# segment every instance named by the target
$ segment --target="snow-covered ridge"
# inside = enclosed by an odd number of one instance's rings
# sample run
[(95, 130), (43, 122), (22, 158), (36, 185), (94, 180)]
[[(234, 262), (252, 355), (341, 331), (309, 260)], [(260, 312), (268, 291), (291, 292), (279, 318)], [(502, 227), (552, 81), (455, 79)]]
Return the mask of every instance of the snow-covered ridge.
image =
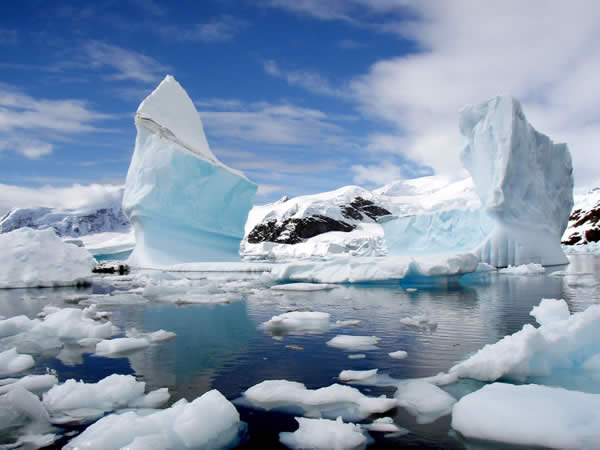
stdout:
[(600, 188), (596, 188), (585, 194), (575, 196), (575, 202), (572, 213), (569, 218), (569, 224), (562, 237), (562, 244), (567, 246), (586, 247), (586, 244), (600, 242)]

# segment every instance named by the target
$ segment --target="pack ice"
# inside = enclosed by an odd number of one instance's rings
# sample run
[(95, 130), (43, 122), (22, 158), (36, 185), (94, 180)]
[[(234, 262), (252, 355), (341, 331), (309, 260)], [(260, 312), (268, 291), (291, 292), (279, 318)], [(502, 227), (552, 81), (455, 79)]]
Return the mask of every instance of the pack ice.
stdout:
[(135, 117), (137, 134), (134, 152), (127, 176), (122, 208), (135, 229), (136, 245), (130, 259), (131, 264), (144, 267), (167, 265), (196, 261), (238, 260), (238, 251), (245, 224), (257, 187), (241, 173), (226, 166), (214, 156), (207, 142), (200, 117), (187, 93), (172, 76), (167, 75), (157, 88), (140, 104)]

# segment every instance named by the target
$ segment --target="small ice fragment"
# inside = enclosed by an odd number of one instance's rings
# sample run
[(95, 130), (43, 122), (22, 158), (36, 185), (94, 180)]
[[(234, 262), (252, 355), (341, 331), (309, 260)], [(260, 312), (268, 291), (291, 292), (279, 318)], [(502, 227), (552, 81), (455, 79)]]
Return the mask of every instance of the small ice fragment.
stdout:
[(405, 291), (408, 292), (416, 292), (419, 290), (416, 288), (406, 288)]
[(337, 320), (335, 323), (336, 327), (344, 327), (357, 326), (360, 324), (360, 320), (354, 319), (350, 319), (348, 320)]
[(0, 353), (0, 376), (4, 376), (16, 374), (24, 371), (34, 366), (34, 358), (30, 355), (17, 353), (16, 348), (12, 348)]
[(367, 438), (362, 431), (361, 426), (351, 423), (344, 423), (341, 416), (335, 420), (321, 419), (315, 419), (296, 417), (295, 419), (299, 424), (299, 428), (293, 432), (282, 432), (279, 434), (280, 440), (284, 445), (294, 449), (350, 449), (363, 448), (367, 442)]
[(96, 354), (101, 355), (108, 355), (136, 351), (148, 347), (150, 344), (148, 340), (143, 338), (115, 338), (117, 339), (103, 340), (96, 345)]
[(290, 283), (288, 284), (273, 285), (270, 289), (274, 290), (283, 291), (307, 291), (330, 290), (335, 288), (339, 286), (333, 284), (317, 283)]
[(274, 316), (268, 321), (263, 324), (264, 330), (272, 332), (300, 332), (314, 333), (325, 332), (329, 330), (329, 322), (330, 314), (323, 312), (299, 311), (292, 311), (280, 315)]
[(509, 275), (525, 276), (530, 275), (537, 275), (545, 273), (545, 268), (541, 264), (531, 263), (520, 265), (515, 266), (509, 265), (509, 266), (498, 271), (500, 274)]
[(380, 338), (373, 336), (364, 336), (342, 335), (338, 335), (331, 339), (332, 340), (327, 341), (327, 345), (333, 347), (348, 350), (370, 350), (375, 349), (377, 344), (380, 342)]
[(423, 424), (430, 423), (436, 420), (440, 417), (450, 413), (456, 400), (449, 394), (433, 384), (420, 380), (415, 380), (402, 383), (398, 386), (395, 397), (398, 401), (398, 405), (405, 408), (411, 415), (415, 416), (418, 423)]
[(338, 377), (340, 381), (346, 381), (344, 382), (353, 381), (359, 381), (367, 379), (376, 376), (378, 369), (373, 369), (371, 370), (364, 370), (360, 371), (354, 370), (344, 370), (340, 373)]
[(392, 417), (383, 417), (373, 421), (373, 422), (369, 424), (365, 424), (361, 425), (363, 429), (371, 431), (387, 433), (399, 433), (398, 436), (409, 433), (409, 431), (396, 425)]
[(408, 355), (409, 354), (405, 351), (401, 350), (393, 352), (388, 353), (388, 354), (391, 358), (398, 359), (403, 359), (407, 357)]
[(351, 354), (347, 356), (349, 357), (347, 358), (352, 359), (363, 359), (367, 356), (364, 354)]

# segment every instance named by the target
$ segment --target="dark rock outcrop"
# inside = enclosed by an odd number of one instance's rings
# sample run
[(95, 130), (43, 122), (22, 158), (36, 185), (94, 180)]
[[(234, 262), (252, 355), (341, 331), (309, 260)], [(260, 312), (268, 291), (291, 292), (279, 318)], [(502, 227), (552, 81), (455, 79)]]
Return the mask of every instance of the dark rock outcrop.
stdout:
[(93, 273), (108, 274), (114, 274), (125, 275), (129, 273), (130, 269), (128, 265), (121, 263), (117, 263), (105, 262), (97, 265), (93, 267), (92, 271)]
[[(264, 242), (271, 242), (283, 244), (296, 244), (318, 235), (332, 231), (350, 232), (357, 227), (353, 224), (322, 215), (313, 215), (301, 218), (289, 218), (279, 222), (273, 219), (256, 225), (247, 236), (248, 243), (254, 244)], [(357, 197), (349, 204), (340, 206), (341, 215), (347, 219), (356, 221), (375, 220), (379, 217), (392, 214), (389, 211), (362, 197)]]
[(579, 245), (591, 242), (596, 242), (600, 241), (600, 203), (593, 208), (589, 210), (576, 209), (571, 214), (569, 218), (569, 228), (577, 228), (585, 225), (587, 229), (575, 232), (569, 235), (568, 238), (562, 241), (562, 245)]
[(280, 223), (275, 220), (272, 220), (256, 225), (248, 235), (247, 241), (253, 244), (263, 242), (272, 242), (284, 244), (296, 244), (301, 242), (306, 239), (331, 231), (350, 232), (356, 227), (343, 221), (336, 220), (326, 216), (318, 215), (314, 215), (303, 218), (289, 218)]

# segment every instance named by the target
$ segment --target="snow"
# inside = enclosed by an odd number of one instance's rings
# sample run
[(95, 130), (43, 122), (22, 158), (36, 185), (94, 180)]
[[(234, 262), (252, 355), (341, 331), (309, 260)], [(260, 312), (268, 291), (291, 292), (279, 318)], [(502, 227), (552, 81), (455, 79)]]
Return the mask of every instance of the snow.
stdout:
[(135, 247), (135, 236), (132, 228), (126, 231), (120, 232), (110, 231), (85, 235), (81, 236), (80, 239), (84, 247), (93, 255), (103, 255), (119, 253), (131, 250)]
[(463, 164), (471, 174), (485, 212), (494, 222), (494, 228), (477, 250), (482, 261), (498, 267), (526, 264), (532, 262), (544, 265), (567, 264), (567, 260), (560, 245), (560, 239), (567, 226), (573, 203), (573, 180), (571, 156), (566, 144), (554, 144), (551, 139), (535, 130), (527, 121), (520, 104), (516, 99), (507, 96), (494, 98), (478, 105), (470, 105), (463, 108), (460, 117), (460, 130), (469, 142), (460, 156)]
[(96, 354), (103, 356), (126, 353), (143, 349), (151, 345), (148, 339), (141, 338), (115, 338), (117, 339), (103, 340), (96, 344)]
[(0, 234), (0, 252), (3, 256), (5, 263), (0, 274), (0, 288), (35, 287), (43, 287), (73, 285), (91, 276), (91, 270), (95, 263), (94, 259), (87, 250), (78, 247), (72, 244), (65, 244), (52, 229), (42, 230), (34, 230), (27, 228), (21, 228), (11, 232)]
[(17, 379), (4, 379), (0, 380), (0, 395), (4, 394), (15, 388), (20, 387), (35, 393), (46, 391), (59, 382), (55, 375), (47, 374), (45, 375), (30, 375)]
[(139, 449), (158, 448), (227, 448), (235, 445), (238, 438), (240, 423), (239, 414), (233, 405), (217, 390), (211, 390), (189, 403), (184, 398), (166, 409), (143, 415), (130, 411), (120, 414), (112, 414), (104, 417), (92, 425), (66, 445), (64, 449), (73, 449), (82, 448), (103, 450), (109, 448), (135, 448)]
[(407, 357), (408, 355), (409, 354), (405, 351), (399, 350), (400, 351), (391, 352), (387, 354), (392, 358), (397, 359), (403, 359)]
[(468, 254), (407, 256), (375, 258), (377, 257), (352, 258), (348, 257), (339, 257), (324, 261), (302, 261), (278, 264), (272, 266), (271, 275), (275, 280), (297, 281), (323, 283), (356, 283), (395, 280), (418, 277), (451, 276), (473, 272), (477, 269), (478, 259), (474, 254)]
[(530, 377), (544, 377), (548, 382), (558, 383), (562, 381), (560, 375), (566, 373), (581, 373), (583, 377), (589, 377), (589, 384), (596, 385), (594, 371), (587, 373), (584, 369), (589, 362), (599, 357), (600, 353), (597, 344), (600, 325), (600, 305), (591, 305), (585, 311), (570, 314), (565, 300), (543, 299), (538, 306), (534, 307), (531, 313), (541, 325), (537, 328), (526, 323), (521, 330), (481, 349), (469, 358), (451, 368), (444, 382), (450, 382), (458, 378), (472, 378), (483, 381), (493, 381), (503, 378), (522, 381)]
[(22, 372), (34, 366), (34, 359), (29, 355), (21, 354), (16, 351), (16, 348), (12, 348), (0, 353), (0, 376), (4, 376), (11, 375)]
[(338, 286), (330, 284), (308, 283), (290, 283), (288, 284), (281, 284), (273, 286), (269, 289), (280, 291), (310, 291), (329, 290)]
[(328, 331), (330, 326), (329, 319), (331, 314), (323, 312), (297, 311), (293, 311), (276, 316), (274, 316), (262, 325), (266, 331), (275, 332), (316, 333), (320, 333)]
[(298, 417), (294, 418), (299, 423), (299, 428), (293, 432), (284, 432), (280, 433), (280, 441), (289, 448), (298, 449), (335, 449), (335, 450), (364, 448), (367, 442), (367, 438), (362, 431), (361, 426), (351, 423), (344, 423), (340, 416), (336, 420), (320, 419), (313, 419)]
[(123, 201), (123, 211), (134, 227), (136, 246), (129, 260), (133, 266), (146, 267), (201, 261), (220, 261), (237, 260), (244, 227), (257, 187), (242, 175), (219, 162), (210, 150), (205, 138), (200, 118), (191, 100), (173, 76), (167, 75), (157, 88), (139, 106), (135, 119), (137, 134), (135, 148), (127, 176)]
[(596, 448), (600, 439), (600, 395), (537, 385), (513, 385), (502, 383), (493, 383), (460, 399), (452, 411), (452, 427), (468, 438), (493, 441), (523, 446), (539, 446), (555, 448)]
[(515, 266), (510, 265), (507, 267), (499, 270), (498, 273), (506, 275), (513, 275), (522, 276), (533, 275), (537, 275), (545, 273), (545, 268), (540, 264), (531, 263)]
[(329, 346), (346, 350), (358, 351), (373, 350), (380, 341), (380, 338), (373, 336), (364, 336), (342, 335), (337, 335), (326, 343)]
[(450, 413), (456, 400), (452, 396), (435, 385), (421, 380), (413, 380), (406, 382), (400, 383), (395, 394), (399, 406), (403, 407), (412, 415), (416, 417), (417, 423), (423, 424), (432, 422), (436, 420), (440, 417)]
[(359, 420), (375, 413), (382, 413), (396, 407), (396, 400), (383, 397), (374, 398), (366, 396), (353, 387), (336, 384), (315, 390), (307, 389), (304, 384), (285, 380), (267, 380), (253, 386), (244, 392), (244, 398), (256, 406), (268, 409), (290, 406), (301, 407), (309, 416), (316, 417), (322, 416), (331, 417), (343, 416), (346, 420)]
[(70, 379), (62, 384), (54, 386), (47, 392), (43, 394), (42, 401), (54, 423), (89, 421), (102, 417), (105, 413), (119, 409), (137, 407), (155, 408), (168, 400), (169, 395), (166, 389), (159, 389), (144, 396), (145, 382), (138, 381), (131, 375), (123, 375), (113, 374), (95, 383), (87, 383)]
[(371, 370), (345, 370), (341, 371), (338, 377), (339, 380), (345, 382), (360, 381), (377, 376), (378, 369), (373, 369)]

